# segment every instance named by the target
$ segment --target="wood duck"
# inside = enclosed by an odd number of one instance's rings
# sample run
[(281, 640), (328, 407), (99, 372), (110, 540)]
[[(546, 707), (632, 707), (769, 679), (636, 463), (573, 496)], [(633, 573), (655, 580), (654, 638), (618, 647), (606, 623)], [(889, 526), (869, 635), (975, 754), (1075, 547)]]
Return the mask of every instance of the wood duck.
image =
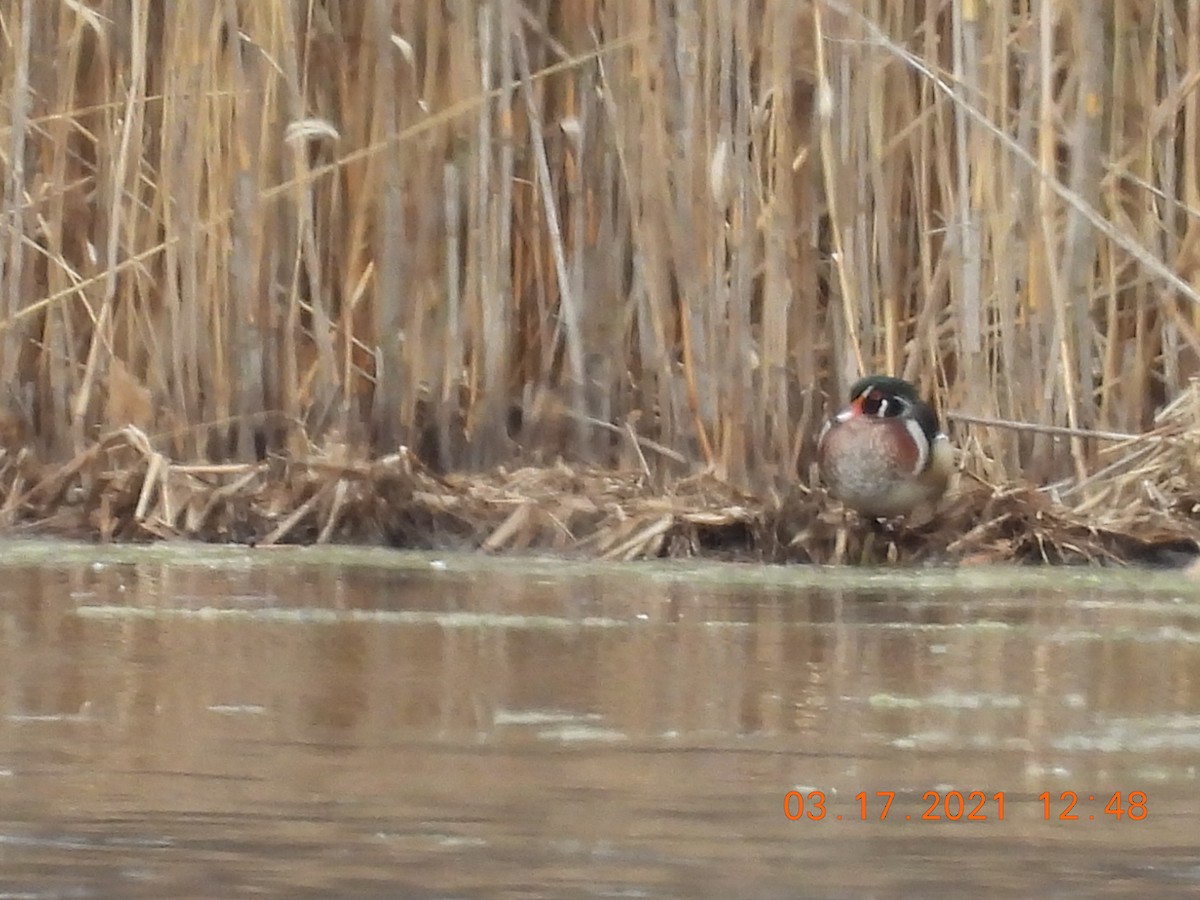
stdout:
[(934, 410), (920, 398), (912, 384), (893, 376), (871, 375), (858, 380), (850, 389), (850, 403), (825, 424), (817, 442), (820, 474), (834, 497), (866, 517), (885, 518), (906, 515), (923, 503), (934, 503), (945, 492), (954, 463), (949, 439), (942, 433)]

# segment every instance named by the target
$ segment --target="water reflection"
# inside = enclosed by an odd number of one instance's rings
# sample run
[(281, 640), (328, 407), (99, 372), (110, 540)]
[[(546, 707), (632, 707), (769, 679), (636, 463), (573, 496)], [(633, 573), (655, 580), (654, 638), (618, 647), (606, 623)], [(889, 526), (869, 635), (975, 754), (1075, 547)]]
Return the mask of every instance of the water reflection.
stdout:
[[(1190, 838), (1200, 744), (1200, 609), (1186, 593), (1045, 583), (970, 589), (964, 582), (839, 584), (833, 579), (726, 580), (720, 575), (666, 577), (645, 568), (522, 567), (519, 563), (448, 566), (430, 557), (400, 568), (306, 564), (302, 555), (245, 554), (191, 560), (186, 550), (167, 562), (9, 564), (0, 583), (0, 891), (30, 897), (224, 896), (248, 890), (275, 896), (547, 897), (920, 896), (952, 889), (1014, 897), (1193, 893), (1200, 881), (1200, 855)], [(928, 791), (1005, 796), (1005, 817), (976, 822), (923, 821)], [(788, 821), (782, 801), (789, 790), (823, 797), (824, 818)], [(1123, 808), (1134, 790), (1147, 793), (1149, 815), (1137, 822), (1103, 809), (1118, 791)], [(1075, 819), (1061, 819), (1063, 791), (1076, 792)], [(884, 795), (894, 795), (888, 820), (878, 821)]]

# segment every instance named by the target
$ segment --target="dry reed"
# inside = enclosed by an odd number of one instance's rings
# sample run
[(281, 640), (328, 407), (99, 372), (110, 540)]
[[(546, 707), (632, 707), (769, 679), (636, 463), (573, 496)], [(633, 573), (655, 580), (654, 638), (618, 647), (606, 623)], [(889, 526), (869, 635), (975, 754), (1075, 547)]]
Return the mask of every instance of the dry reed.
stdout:
[[(587, 0), (153, 3), (15, 1), (0, 7), (0, 432), (3, 517), (119, 536), (175, 534), (251, 540), (423, 540), (421, 526), (488, 549), (533, 545), (625, 556), (743, 546), (768, 559), (897, 557), (1094, 559), (1194, 541), (1192, 457), (1200, 416), (1188, 387), (1199, 363), (1200, 7), (1157, 0), (1099, 4), (1046, 0), (1030, 4)], [(806, 486), (815, 432), (828, 405), (864, 369), (903, 374), (950, 412), (966, 473), (941, 522), (899, 535), (847, 529)], [(1114, 449), (1111, 433), (1146, 434)]]

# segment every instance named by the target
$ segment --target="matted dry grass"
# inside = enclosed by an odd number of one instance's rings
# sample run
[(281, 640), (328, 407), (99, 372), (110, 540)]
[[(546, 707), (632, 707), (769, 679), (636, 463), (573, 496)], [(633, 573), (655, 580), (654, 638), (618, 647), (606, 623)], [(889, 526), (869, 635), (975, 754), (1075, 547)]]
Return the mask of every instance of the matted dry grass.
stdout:
[[(915, 521), (867, 522), (832, 504), (822, 490), (798, 484), (784, 497), (749, 496), (708, 472), (656, 484), (647, 470), (625, 472), (564, 465), (438, 475), (406, 449), (374, 461), (351, 461), (345, 449), (301, 460), (219, 465), (178, 464), (161, 455), (142, 431), (131, 425), (111, 434), (64, 466), (39, 465), (25, 452), (0, 459), (1, 525), (9, 529), (117, 539), (188, 538), (256, 544), (346, 542), (387, 544), (412, 548), (547, 552), (612, 559), (709, 556), (740, 560), (875, 564), (881, 562), (976, 564), (1001, 562), (1182, 564), (1195, 558), (1200, 542), (1200, 491), (1196, 490), (1200, 453), (1200, 383), (1162, 416), (1156, 433), (1118, 450), (1106, 473), (1105, 495), (1072, 508), (1043, 489), (993, 485), (966, 471), (938, 510)], [(981, 466), (963, 455), (968, 469)]]
[(111, 435), (67, 466), (39, 466), (17, 456), (0, 463), (0, 485), (9, 497), (0, 513), (0, 523), (7, 531), (131, 540), (182, 538), (255, 544), (345, 542), (383, 544), (412, 548), (543, 552), (612, 559), (706, 557), (773, 562), (978, 564), (999, 562), (1182, 564), (1195, 556), (1200, 536), (1200, 495), (1195, 490), (1174, 495), (1153, 491), (1154, 500), (1122, 515), (1091, 518), (1059, 504), (1033, 487), (996, 487), (977, 482), (962, 484), (933, 515), (919, 522), (872, 523), (845, 513), (822, 494), (800, 488), (782, 500), (748, 496), (708, 473), (675, 480), (666, 488), (652, 488), (643, 473), (558, 466), (438, 476), (419, 464), (408, 451), (357, 464), (318, 459), (272, 464), (192, 465), (172, 463), (150, 449), (144, 435), (131, 427)]

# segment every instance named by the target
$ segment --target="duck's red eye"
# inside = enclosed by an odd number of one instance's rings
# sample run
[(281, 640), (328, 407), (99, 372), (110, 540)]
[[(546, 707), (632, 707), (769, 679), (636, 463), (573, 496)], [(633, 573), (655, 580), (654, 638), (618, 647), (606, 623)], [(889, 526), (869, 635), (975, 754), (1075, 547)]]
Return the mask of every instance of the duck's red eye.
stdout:
[(862, 410), (864, 414), (879, 417), (896, 417), (903, 413), (904, 404), (899, 398), (892, 396), (877, 388), (873, 388), (862, 397)]
[(872, 389), (865, 394), (862, 401), (862, 409), (864, 413), (868, 415), (879, 416), (886, 415), (887, 406), (888, 406), (886, 397), (877, 389)]

